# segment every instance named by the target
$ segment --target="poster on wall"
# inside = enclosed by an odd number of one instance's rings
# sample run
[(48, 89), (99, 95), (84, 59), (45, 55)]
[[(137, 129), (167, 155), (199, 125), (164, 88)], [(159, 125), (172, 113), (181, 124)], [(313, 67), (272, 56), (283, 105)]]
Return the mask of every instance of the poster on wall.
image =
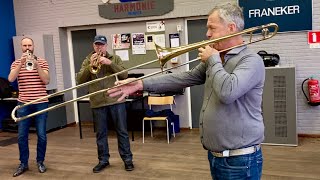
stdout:
[(129, 54), (128, 50), (118, 50), (114, 52), (116, 53), (115, 54), (119, 56), (120, 57), (122, 61), (129, 61)]
[(153, 21), (151, 22), (146, 22), (146, 31), (149, 32), (158, 32), (165, 31), (165, 21)]
[(157, 34), (155, 35), (154, 36), (154, 43), (158, 45), (158, 46), (165, 47), (165, 34)]
[(145, 34), (143, 33), (133, 33), (131, 34), (132, 40), (132, 54), (146, 54), (146, 49), (145, 38)]
[(146, 36), (146, 50), (155, 50), (154, 37), (154, 35), (153, 34), (149, 34), (147, 35)]
[(124, 33), (126, 34), (121, 34), (121, 42), (123, 49), (127, 49), (130, 48), (131, 40), (131, 34), (129, 33)]
[(112, 49), (126, 49), (130, 48), (130, 42), (131, 38), (130, 37), (130, 33), (125, 33), (127, 34), (114, 34), (110, 35), (112, 36), (111, 40), (112, 38)]
[(120, 38), (120, 34), (113, 34), (111, 35), (112, 43), (112, 49), (120, 49), (120, 43), (121, 45)]
[(278, 24), (279, 28), (279, 32), (298, 31), (312, 30), (312, 0), (271, 0), (238, 0), (239, 6), (243, 8), (244, 17), (245, 23), (245, 29), (252, 27), (263, 25), (263, 24), (274, 23)]
[[(169, 34), (170, 47), (172, 48), (175, 47), (179, 47), (180, 45), (180, 34), (178, 33), (172, 33), (174, 34)], [(178, 63), (178, 57), (175, 57), (171, 59), (171, 63), (175, 64)]]
[(170, 46), (171, 47), (179, 47), (180, 45), (180, 37), (179, 33), (175, 33), (173, 34), (169, 34)]

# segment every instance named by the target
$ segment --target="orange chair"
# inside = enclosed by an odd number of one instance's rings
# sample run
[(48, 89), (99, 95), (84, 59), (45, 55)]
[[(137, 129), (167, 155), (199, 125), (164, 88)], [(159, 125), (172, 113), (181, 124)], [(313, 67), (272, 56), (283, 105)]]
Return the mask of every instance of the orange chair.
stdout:
[[(172, 110), (172, 106), (174, 103), (174, 98), (173, 96), (169, 96), (159, 97), (150, 96), (149, 95), (148, 100), (149, 109), (152, 110), (152, 106), (157, 105), (157, 106), (162, 105), (170, 105), (171, 112)], [(145, 135), (144, 128), (144, 122), (146, 121), (150, 121), (151, 137), (153, 137), (152, 125), (152, 121), (166, 121), (167, 135), (167, 141), (169, 145), (169, 123), (168, 118), (167, 116), (161, 117), (144, 117), (143, 120), (143, 144), (144, 142), (144, 133)], [(172, 121), (171, 124), (173, 127), (173, 135), (175, 138), (174, 124)]]

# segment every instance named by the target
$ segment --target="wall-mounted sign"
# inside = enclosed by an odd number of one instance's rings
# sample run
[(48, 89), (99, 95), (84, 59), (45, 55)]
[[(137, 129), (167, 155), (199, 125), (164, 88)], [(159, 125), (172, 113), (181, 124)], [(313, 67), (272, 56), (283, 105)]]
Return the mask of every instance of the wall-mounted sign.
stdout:
[(320, 43), (320, 31), (312, 31), (308, 32), (308, 44), (316, 43)]
[(308, 45), (309, 43), (310, 48), (320, 48), (320, 31), (311, 31), (309, 32), (308, 33)]
[(165, 21), (154, 21), (150, 22), (146, 22), (146, 32), (156, 32), (165, 31)]
[(164, 14), (168, 13), (173, 10), (174, 6), (174, 1), (172, 0), (141, 0), (139, 1), (120, 3), (109, 3), (98, 5), (99, 11), (99, 15), (104, 18), (109, 19), (134, 18), (132, 17), (135, 17), (156, 16), (164, 15)]
[(245, 23), (245, 28), (257, 26), (264, 24), (267, 24), (272, 22), (279, 25), (279, 32), (291, 31), (295, 31), (312, 30), (312, 0), (239, 0), (239, 6), (243, 8)]

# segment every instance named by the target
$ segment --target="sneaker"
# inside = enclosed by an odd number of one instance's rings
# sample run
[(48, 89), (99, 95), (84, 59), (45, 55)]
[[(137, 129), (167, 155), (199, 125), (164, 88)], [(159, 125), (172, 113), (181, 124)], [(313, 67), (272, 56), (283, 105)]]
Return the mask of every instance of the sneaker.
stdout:
[(28, 170), (28, 165), (20, 164), (16, 171), (13, 175), (13, 177), (14, 177), (18, 176), (22, 174), (26, 171)]
[(93, 173), (99, 173), (100, 172), (105, 168), (111, 164), (108, 162), (104, 162), (106, 163), (99, 162), (93, 169)]
[(41, 174), (42, 173), (46, 172), (46, 167), (43, 162), (38, 162), (37, 164), (38, 168), (38, 170)]
[(134, 166), (132, 162), (129, 162), (125, 163), (125, 170), (128, 171), (133, 171), (134, 170)]

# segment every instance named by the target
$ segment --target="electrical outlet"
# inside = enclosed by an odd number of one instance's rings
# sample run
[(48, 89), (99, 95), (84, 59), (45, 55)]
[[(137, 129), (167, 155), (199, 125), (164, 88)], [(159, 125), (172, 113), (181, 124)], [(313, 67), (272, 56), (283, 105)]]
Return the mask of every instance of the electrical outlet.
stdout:
[(182, 29), (181, 25), (177, 25), (177, 32), (181, 32), (182, 30)]

